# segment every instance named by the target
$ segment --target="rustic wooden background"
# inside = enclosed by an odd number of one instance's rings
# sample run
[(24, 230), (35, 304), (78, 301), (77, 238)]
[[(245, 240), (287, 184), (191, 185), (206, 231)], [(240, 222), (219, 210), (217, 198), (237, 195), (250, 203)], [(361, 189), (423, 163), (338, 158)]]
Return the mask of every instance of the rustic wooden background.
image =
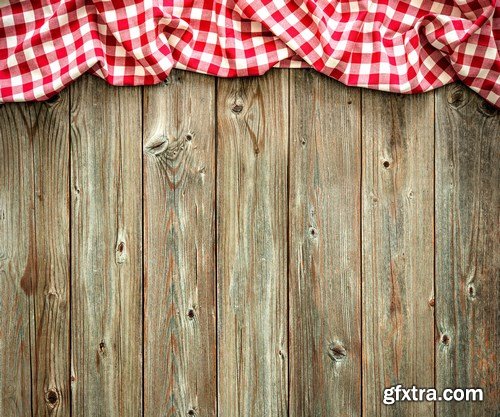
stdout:
[[(50, 102), (2, 105), (0, 113), (0, 417), (59, 416), (343, 417), (348, 416), (493, 416), (498, 413), (500, 138), (500, 113), (460, 85), (452, 85), (424, 95), (403, 96), (350, 88), (307, 70), (275, 70), (260, 78), (228, 80), (176, 71), (163, 85), (144, 88), (115, 88), (92, 76), (83, 77)], [(483, 403), (400, 403), (389, 407), (382, 404), (382, 388), (398, 383), (423, 387), (484, 387), (486, 399)]]

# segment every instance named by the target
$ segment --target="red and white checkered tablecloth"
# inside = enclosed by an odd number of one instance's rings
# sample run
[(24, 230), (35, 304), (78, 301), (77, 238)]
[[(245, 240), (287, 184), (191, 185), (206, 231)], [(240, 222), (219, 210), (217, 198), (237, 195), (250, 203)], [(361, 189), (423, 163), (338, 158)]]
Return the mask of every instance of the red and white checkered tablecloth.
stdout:
[(115, 85), (140, 85), (157, 83), (165, 79), (173, 67), (224, 77), (259, 75), (274, 67), (311, 67), (348, 85), (364, 87), (401, 93), (416, 93), (430, 90), (459, 79), (495, 106), (500, 107), (500, 7), (496, 0), (359, 0), (158, 0), (135, 1), (127, 0), (44, 0), (32, 1), (0, 0), (0, 102), (45, 100), (85, 72), (91, 72)]

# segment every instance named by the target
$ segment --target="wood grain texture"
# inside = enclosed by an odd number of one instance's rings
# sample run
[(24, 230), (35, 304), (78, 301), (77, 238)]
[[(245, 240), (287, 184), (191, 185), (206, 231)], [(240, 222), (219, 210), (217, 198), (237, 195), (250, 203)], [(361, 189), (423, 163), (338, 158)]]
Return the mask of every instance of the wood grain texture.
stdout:
[(360, 303), (361, 271), (360, 236), (361, 124), (360, 93), (358, 89), (348, 88), (332, 80), (311, 71), (292, 71), (291, 76), (290, 109), (290, 203), (289, 207), (290, 277), (290, 415), (305, 417), (358, 416), (361, 411), (361, 327)]
[(431, 387), (434, 383), (434, 314), (432, 303), (434, 282), (433, 261), (433, 214), (434, 102), (433, 95), (401, 96), (370, 91), (363, 91), (362, 109), (363, 113), (362, 132), (363, 139), (362, 184), (363, 327), (363, 414), (369, 416), (413, 416), (432, 415), (435, 409), (432, 402), (400, 402), (389, 407), (382, 404), (383, 388), (398, 384), (405, 386)]
[(47, 416), (62, 417), (70, 415), (70, 358), (69, 354), (70, 342), (70, 224), (69, 199), (69, 91), (66, 90), (47, 103), (34, 104), (30, 113), (32, 126), (34, 181), (35, 239), (36, 270), (33, 283), (34, 319), (34, 348), (32, 377), (33, 381), (33, 416)]
[[(280, 69), (258, 78), (221, 79), (175, 70), (163, 85), (140, 88), (116, 88), (87, 75), (47, 103), (0, 104), (0, 416), (195, 417), (493, 416), (498, 413), (499, 307), (500, 113), (464, 87), (453, 84), (428, 95), (404, 96), (347, 88), (312, 71)], [(482, 387), (486, 395), (484, 402), (406, 402), (383, 406), (383, 388), (397, 384), (424, 387)]]
[(437, 416), (492, 416), (498, 414), (500, 401), (498, 377), (499, 349), (499, 310), (500, 247), (499, 243), (500, 173), (500, 114), (480, 98), (460, 85), (453, 85), (437, 91), (436, 115), (436, 317), (438, 336), (436, 349), (437, 385), (440, 389), (452, 387), (479, 387), (484, 389), (485, 402), (438, 403)]
[(165, 84), (146, 90), (144, 98), (144, 150), (145, 270), (145, 416), (197, 416), (210, 417), (216, 415), (216, 328), (215, 265), (215, 79), (187, 72), (173, 71)]
[(33, 318), (32, 300), (33, 282), (36, 278), (35, 252), (35, 234), (33, 214), (34, 203), (33, 198), (33, 144), (31, 138), (31, 128), (30, 105), (16, 105), (0, 106), (0, 295), (0, 416), (31, 416), (31, 347)]
[(220, 417), (246, 417), (287, 416), (287, 373), (287, 210), (288, 70), (273, 70), (262, 77), (233, 80), (218, 80), (217, 100), (218, 112), (217, 199), (217, 224), (218, 334), (218, 380)]
[(111, 87), (94, 77), (86, 76), (71, 86), (71, 113), (72, 271), (72, 318), (71, 335), (72, 357), (72, 413), (78, 416), (139, 416), (142, 412), (142, 257), (141, 249), (142, 233), (142, 172), (141, 89)]

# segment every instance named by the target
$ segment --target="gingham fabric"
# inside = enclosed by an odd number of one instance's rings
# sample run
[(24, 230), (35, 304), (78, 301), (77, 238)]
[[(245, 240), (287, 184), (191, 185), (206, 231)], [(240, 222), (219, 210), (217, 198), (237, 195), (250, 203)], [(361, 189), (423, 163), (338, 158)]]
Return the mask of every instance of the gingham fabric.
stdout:
[(345, 84), (401, 93), (415, 93), (427, 91), (459, 79), (494, 105), (500, 106), (500, 6), (492, 0), (440, 0), (436, 1), (418, 0), (155, 0), (142, 1), (116, 0), (56, 0), (32, 1), (0, 0), (0, 101), (45, 100), (85, 72), (90, 72), (115, 85), (140, 85), (157, 83), (165, 79), (173, 67), (224, 77), (259, 75), (274, 67), (311, 67)]

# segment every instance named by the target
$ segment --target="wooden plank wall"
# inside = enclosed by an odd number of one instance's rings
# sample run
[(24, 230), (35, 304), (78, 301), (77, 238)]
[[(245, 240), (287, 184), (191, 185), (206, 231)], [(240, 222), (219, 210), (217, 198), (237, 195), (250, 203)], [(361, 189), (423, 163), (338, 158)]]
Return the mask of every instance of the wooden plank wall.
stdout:
[[(176, 70), (163, 85), (141, 88), (115, 88), (94, 77), (83, 77), (49, 102), (0, 106), (0, 416), (152, 416), (248, 417), (441, 416), (492, 416), (499, 412), (498, 361), (500, 163), (500, 113), (465, 88), (455, 84), (421, 96), (401, 96), (346, 87), (309, 70), (274, 70), (260, 78), (224, 80)], [(484, 387), (486, 399), (482, 403), (407, 402), (383, 405), (383, 388), (397, 384), (409, 387)]]

